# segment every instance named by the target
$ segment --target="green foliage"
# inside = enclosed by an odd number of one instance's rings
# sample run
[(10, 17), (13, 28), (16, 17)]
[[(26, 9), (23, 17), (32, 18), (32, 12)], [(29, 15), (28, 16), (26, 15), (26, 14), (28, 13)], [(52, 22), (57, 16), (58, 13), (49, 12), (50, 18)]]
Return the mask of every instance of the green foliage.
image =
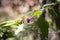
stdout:
[(0, 33), (2, 33), (2, 36), (0, 36), (0, 40), (3, 40), (1, 39), (6, 40), (8, 38), (14, 37), (14, 31), (16, 30), (12, 30), (14, 24), (15, 26), (14, 27), (19, 25), (19, 24), (18, 20), (12, 20), (14, 21), (10, 20), (12, 21), (8, 21), (0, 23)]
[(18, 20), (10, 20), (12, 21), (7, 21), (0, 23), (0, 26), (5, 26), (12, 25), (16, 25), (16, 27), (19, 23), (20, 24)]
[(58, 15), (53, 8), (48, 8), (49, 13), (53, 16), (51, 17), (57, 18), (58, 16)]
[(37, 23), (37, 27), (38, 25), (44, 37), (48, 37), (48, 31), (49, 25), (42, 15), (38, 18)]
[(33, 14), (33, 16), (35, 16), (40, 15), (40, 16), (37, 20), (37, 21), (36, 25), (40, 28), (40, 32), (41, 30), (43, 37), (44, 35), (44, 40), (46, 36), (47, 39), (48, 35), (48, 31), (49, 25), (47, 21), (46, 21), (42, 15), (42, 11), (41, 13), (42, 10), (35, 10)]
[(18, 20), (15, 20), (13, 24), (18, 26), (20, 23)]
[(41, 15), (42, 14), (40, 10), (36, 10), (33, 12), (33, 16)]

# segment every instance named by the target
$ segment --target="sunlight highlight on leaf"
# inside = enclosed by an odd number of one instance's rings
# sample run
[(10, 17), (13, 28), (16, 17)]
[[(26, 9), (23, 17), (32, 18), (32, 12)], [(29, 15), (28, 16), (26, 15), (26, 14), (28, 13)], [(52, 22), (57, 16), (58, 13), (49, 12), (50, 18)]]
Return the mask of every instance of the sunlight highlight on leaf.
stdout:
[(45, 20), (49, 23), (53, 21), (51, 20), (53, 19), (49, 18)]
[(41, 15), (43, 13), (39, 10), (35, 10), (33, 13), (33, 16), (37, 16), (38, 14)]
[(52, 28), (55, 30), (57, 29), (56, 26), (56, 24), (53, 24)]

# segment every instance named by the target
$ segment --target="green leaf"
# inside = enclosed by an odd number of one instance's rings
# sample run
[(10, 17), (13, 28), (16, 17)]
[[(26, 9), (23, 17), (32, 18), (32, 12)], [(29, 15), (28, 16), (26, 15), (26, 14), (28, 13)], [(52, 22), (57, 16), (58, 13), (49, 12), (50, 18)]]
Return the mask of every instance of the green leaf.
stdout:
[(37, 16), (38, 14), (42, 14), (40, 10), (36, 10), (33, 12), (33, 16)]
[(21, 23), (17, 20), (9, 20), (11, 21), (7, 21), (0, 23), (0, 26), (10, 26), (8, 25), (12, 26), (10, 25), (16, 25), (17, 26)]
[(42, 15), (38, 18), (37, 22), (37, 26), (39, 26), (40, 30), (42, 33), (44, 37), (48, 37), (48, 31), (49, 25), (47, 21), (46, 21)]
[(17, 20), (15, 20), (13, 24), (18, 26), (19, 25), (19, 21)]
[(48, 8), (49, 13), (55, 18), (59, 16), (58, 15), (53, 8)]

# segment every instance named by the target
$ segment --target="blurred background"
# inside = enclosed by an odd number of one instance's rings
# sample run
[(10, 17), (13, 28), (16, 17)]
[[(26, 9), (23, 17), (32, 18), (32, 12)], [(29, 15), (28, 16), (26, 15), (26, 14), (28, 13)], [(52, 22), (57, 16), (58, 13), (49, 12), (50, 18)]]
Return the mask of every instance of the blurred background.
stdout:
[(36, 10), (40, 8), (39, 1), (37, 0), (0, 0), (0, 16), (1, 18), (0, 19), (1, 21), (10, 19), (14, 19), (19, 18), (20, 15), (28, 11), (32, 10)]

